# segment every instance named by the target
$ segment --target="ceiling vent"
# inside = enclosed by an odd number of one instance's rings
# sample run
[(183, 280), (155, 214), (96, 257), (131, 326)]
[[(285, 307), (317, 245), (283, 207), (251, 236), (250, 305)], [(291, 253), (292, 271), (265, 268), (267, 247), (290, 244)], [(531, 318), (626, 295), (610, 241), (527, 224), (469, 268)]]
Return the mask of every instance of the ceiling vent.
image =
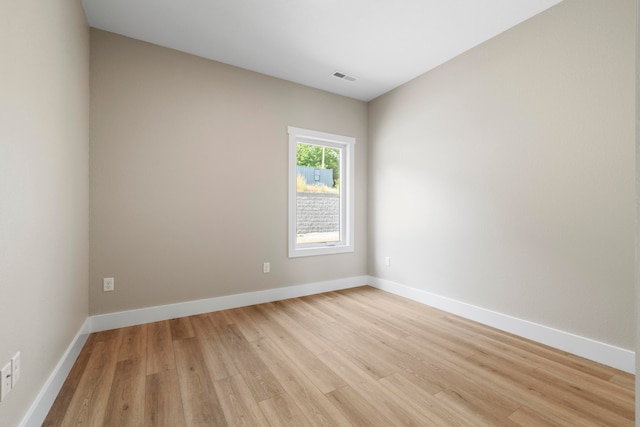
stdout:
[(338, 71), (336, 71), (331, 75), (337, 78), (353, 82), (357, 80), (357, 78)]

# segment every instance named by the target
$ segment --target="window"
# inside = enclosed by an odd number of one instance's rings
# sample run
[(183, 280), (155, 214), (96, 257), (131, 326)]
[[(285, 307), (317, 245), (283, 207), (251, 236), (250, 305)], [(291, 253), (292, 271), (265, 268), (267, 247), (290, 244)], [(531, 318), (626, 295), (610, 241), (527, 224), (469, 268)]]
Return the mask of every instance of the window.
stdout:
[(350, 252), (354, 250), (353, 202), (354, 174), (354, 154), (355, 138), (304, 129), (289, 127), (289, 257), (295, 257)]

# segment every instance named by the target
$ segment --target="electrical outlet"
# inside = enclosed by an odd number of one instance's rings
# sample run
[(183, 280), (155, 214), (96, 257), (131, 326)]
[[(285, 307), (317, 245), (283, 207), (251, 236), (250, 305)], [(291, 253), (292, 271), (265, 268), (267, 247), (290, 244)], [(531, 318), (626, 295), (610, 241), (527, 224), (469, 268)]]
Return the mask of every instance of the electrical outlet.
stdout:
[(114, 285), (114, 278), (104, 278), (103, 281), (103, 291), (106, 292), (114, 291), (115, 286)]
[(0, 371), (0, 401), (4, 400), (11, 389), (12, 380), (11, 377), (11, 363), (7, 363)]
[(17, 352), (13, 357), (11, 360), (12, 371), (12, 375), (11, 377), (12, 383), (11, 387), (15, 389), (16, 385), (20, 379), (21, 375), (21, 356), (20, 352)]
[(270, 271), (270, 264), (269, 262), (265, 262), (263, 265), (263, 273), (269, 273)]
[(390, 267), (390, 258), (391, 257), (387, 256), (385, 258), (385, 265), (386, 267)]

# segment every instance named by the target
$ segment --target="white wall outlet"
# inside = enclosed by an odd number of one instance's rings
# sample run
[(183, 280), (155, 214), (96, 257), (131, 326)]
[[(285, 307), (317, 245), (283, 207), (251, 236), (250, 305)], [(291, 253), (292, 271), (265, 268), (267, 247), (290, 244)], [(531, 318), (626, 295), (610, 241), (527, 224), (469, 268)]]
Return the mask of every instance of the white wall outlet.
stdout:
[(12, 372), (12, 378), (11, 376), (12, 382), (12, 388), (15, 388), (21, 376), (21, 356), (20, 352), (17, 352), (13, 357), (11, 360)]
[(104, 278), (103, 281), (103, 291), (106, 292), (114, 291), (115, 286), (114, 285), (114, 278)]
[(385, 265), (386, 267), (390, 267), (390, 258), (391, 257), (387, 256), (385, 258)]
[(0, 371), (0, 402), (4, 400), (11, 389), (12, 380), (11, 377), (11, 363), (7, 363)]
[(270, 271), (270, 264), (269, 262), (265, 262), (263, 265), (263, 273), (269, 273)]

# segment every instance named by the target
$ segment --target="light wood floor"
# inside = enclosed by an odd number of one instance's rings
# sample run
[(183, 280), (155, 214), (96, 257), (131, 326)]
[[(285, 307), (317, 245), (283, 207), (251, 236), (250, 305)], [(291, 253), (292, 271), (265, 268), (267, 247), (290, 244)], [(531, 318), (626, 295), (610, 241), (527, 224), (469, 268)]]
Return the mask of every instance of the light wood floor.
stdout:
[(368, 287), (353, 289), (177, 319), (91, 334), (43, 425), (134, 426), (217, 426), (234, 425), (257, 426), (505, 426), (633, 426), (634, 414), (633, 376)]

